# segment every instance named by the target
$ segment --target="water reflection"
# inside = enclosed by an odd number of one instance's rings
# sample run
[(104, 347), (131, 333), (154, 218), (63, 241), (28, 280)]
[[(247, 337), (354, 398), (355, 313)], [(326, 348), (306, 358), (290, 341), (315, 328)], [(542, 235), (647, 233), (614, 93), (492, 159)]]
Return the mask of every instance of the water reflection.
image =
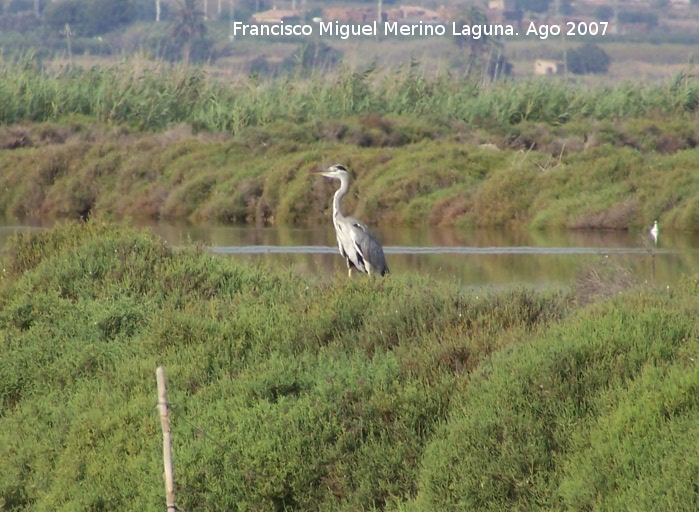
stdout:
[[(566, 231), (542, 232), (487, 230), (470, 230), (450, 228), (384, 228), (376, 228), (376, 233), (383, 244), (392, 274), (417, 273), (468, 286), (501, 288), (516, 285), (543, 287), (565, 287), (570, 285), (585, 266), (611, 260), (615, 264), (630, 269), (640, 281), (648, 281), (657, 286), (674, 285), (682, 274), (699, 273), (699, 239), (697, 235), (664, 231), (656, 247), (646, 232)], [(288, 268), (301, 275), (330, 275), (346, 271), (344, 262), (337, 252), (333, 229), (328, 225), (306, 228), (290, 228), (213, 225), (197, 225), (159, 222), (143, 224), (173, 245), (195, 242), (204, 243), (221, 256), (263, 262)], [(4, 247), (9, 236), (17, 230), (36, 228), (28, 225), (0, 226), (0, 247)]]
[[(674, 285), (682, 274), (699, 273), (699, 240), (696, 235), (665, 232), (657, 247), (650, 245), (645, 233), (628, 232), (572, 231), (537, 232), (492, 230), (463, 230), (452, 228), (379, 228), (375, 230), (384, 247), (392, 274), (417, 273), (431, 276), (436, 279), (460, 283), (465, 286), (491, 286), (499, 288), (515, 285), (543, 287), (564, 287), (570, 285), (585, 266), (597, 264), (604, 259), (629, 269), (642, 281), (652, 281), (657, 285)], [(330, 225), (305, 228), (258, 228), (246, 226), (180, 225), (158, 223), (151, 228), (173, 244), (195, 241), (210, 245), (213, 251), (224, 255), (288, 267), (301, 274), (331, 274), (346, 271), (344, 262), (337, 252), (334, 233)]]

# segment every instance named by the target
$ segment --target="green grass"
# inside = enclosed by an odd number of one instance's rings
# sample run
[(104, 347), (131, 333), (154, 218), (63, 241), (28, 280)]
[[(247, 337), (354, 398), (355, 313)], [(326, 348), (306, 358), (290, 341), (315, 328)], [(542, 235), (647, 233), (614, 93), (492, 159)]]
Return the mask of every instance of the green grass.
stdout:
[(694, 305), (699, 284), (692, 277), (670, 292), (635, 287), (581, 309), (575, 295), (515, 290), (482, 298), (414, 276), (348, 280), (344, 273), (329, 281), (301, 278), (290, 271), (240, 263), (191, 246), (174, 251), (153, 235), (92, 221), (18, 235), (3, 257), (0, 290), (0, 494), (4, 510), (159, 509), (163, 502), (160, 428), (156, 410), (155, 367), (164, 364), (168, 380), (178, 504), (184, 510), (353, 510), (634, 509), (695, 510), (699, 459), (696, 450), (698, 396), (695, 357), (699, 341)]

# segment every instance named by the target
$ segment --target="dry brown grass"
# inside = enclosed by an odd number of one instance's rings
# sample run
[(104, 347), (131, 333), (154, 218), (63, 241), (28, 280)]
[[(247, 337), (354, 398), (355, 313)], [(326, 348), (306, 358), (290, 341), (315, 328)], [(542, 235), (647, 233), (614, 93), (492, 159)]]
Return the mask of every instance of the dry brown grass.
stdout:
[(0, 128), (0, 149), (15, 149), (25, 147), (33, 147), (34, 143), (29, 130), (22, 126), (12, 126), (10, 127), (4, 126)]
[(428, 218), (428, 225), (453, 225), (455, 220), (465, 215), (468, 211), (473, 209), (473, 201), (470, 195), (460, 194), (460, 195), (448, 197), (436, 203)]
[(600, 212), (582, 214), (576, 219), (569, 223), (568, 227), (574, 229), (609, 229), (618, 230), (627, 229), (629, 225), (633, 225), (634, 221), (638, 218), (639, 211), (642, 206), (637, 198), (633, 198), (628, 200), (614, 205)]
[(613, 262), (606, 256), (598, 265), (587, 267), (578, 277), (574, 285), (574, 300), (580, 305), (588, 304), (598, 300), (618, 295), (631, 288), (638, 285), (638, 281), (632, 271)]

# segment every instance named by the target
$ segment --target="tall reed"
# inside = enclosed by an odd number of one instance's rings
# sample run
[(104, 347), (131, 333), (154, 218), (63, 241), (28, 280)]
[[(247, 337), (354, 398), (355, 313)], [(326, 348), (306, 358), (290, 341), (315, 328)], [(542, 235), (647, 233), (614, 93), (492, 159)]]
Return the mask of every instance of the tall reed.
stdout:
[(82, 115), (113, 123), (127, 123), (142, 130), (159, 130), (171, 124), (188, 123), (201, 130), (237, 132), (248, 126), (260, 126), (282, 119), (297, 123), (366, 114), (399, 115), (415, 118), (427, 117), (436, 121), (460, 120), (468, 123), (493, 122), (503, 125), (515, 124), (525, 120), (558, 124), (581, 118), (613, 119), (661, 113), (674, 116), (697, 112), (699, 105), (699, 79), (683, 73), (665, 85), (624, 84), (617, 87), (590, 87), (557, 81), (532, 80), (520, 82), (499, 82), (486, 89), (467, 80), (446, 75), (428, 79), (413, 66), (402, 70), (380, 72), (375, 67), (359, 72), (342, 69), (334, 76), (284, 77), (269, 80), (252, 77), (239, 83), (227, 83), (211, 78), (201, 68), (179, 69), (158, 65), (142, 66), (127, 60), (110, 67), (65, 70), (53, 75), (28, 60), (3, 64), (0, 70), (0, 123), (11, 124), (25, 120), (36, 121), (56, 120), (67, 115)]

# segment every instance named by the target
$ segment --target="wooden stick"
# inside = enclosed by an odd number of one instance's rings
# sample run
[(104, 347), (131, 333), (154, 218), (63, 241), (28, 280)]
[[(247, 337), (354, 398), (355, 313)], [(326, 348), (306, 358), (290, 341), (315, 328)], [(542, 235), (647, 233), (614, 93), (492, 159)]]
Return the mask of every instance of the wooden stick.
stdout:
[(176, 511), (174, 487), (174, 477), (171, 448), (171, 434), (169, 416), (169, 407), (167, 401), (166, 384), (164, 370), (162, 366), (157, 368), (156, 372), (158, 393), (158, 408), (160, 416), (163, 438), (163, 450), (164, 472), (163, 476), (165, 484), (167, 511)]

